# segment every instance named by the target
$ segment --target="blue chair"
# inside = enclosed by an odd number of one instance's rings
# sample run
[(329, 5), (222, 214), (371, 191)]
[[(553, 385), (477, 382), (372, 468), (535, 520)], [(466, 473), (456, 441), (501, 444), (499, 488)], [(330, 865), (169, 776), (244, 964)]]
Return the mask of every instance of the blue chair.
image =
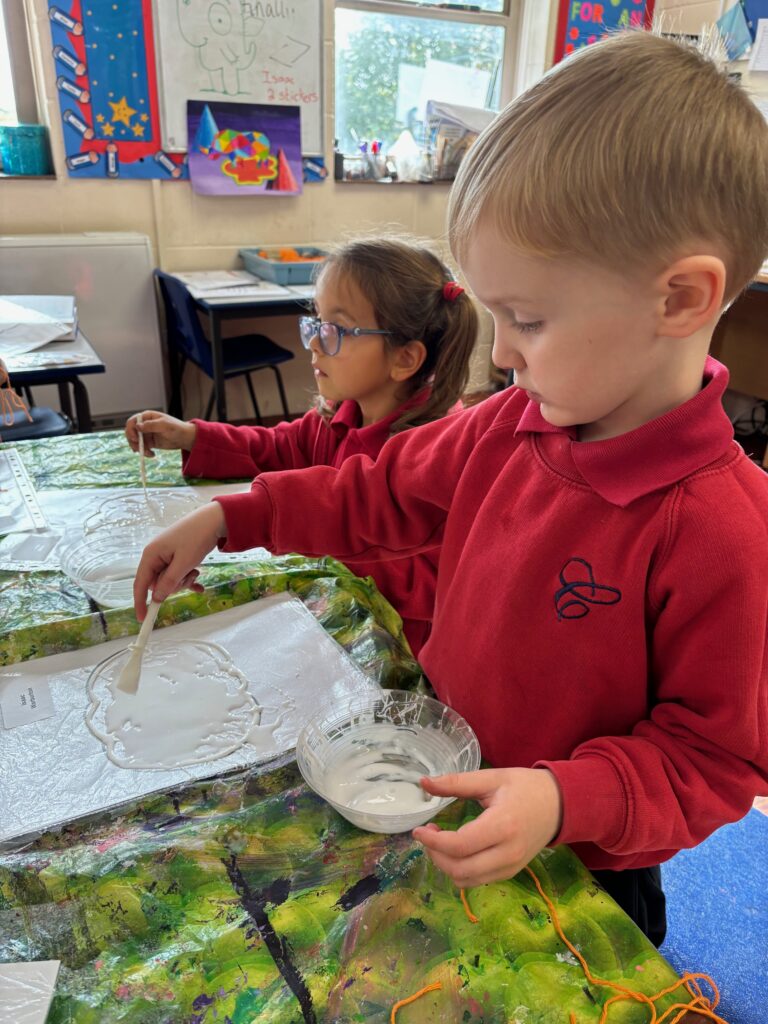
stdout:
[(73, 432), (73, 424), (66, 415), (47, 407), (30, 406), (29, 410), (32, 420), (30, 421), (22, 410), (17, 410), (12, 413), (13, 423), (7, 424), (4, 417), (0, 418), (0, 443), (13, 443), (23, 440), (37, 440), (45, 438), (62, 436)]
[[(172, 375), (172, 392), (170, 407), (172, 414), (182, 417), (181, 382), (187, 361), (192, 362), (210, 378), (214, 377), (211, 345), (202, 328), (195, 303), (185, 285), (172, 275), (156, 269), (154, 273), (164, 308), (168, 349), (171, 360), (178, 359), (178, 368)], [(252, 372), (270, 368), (275, 375), (285, 418), (290, 417), (284, 386), (278, 365), (294, 358), (294, 353), (278, 345), (263, 334), (249, 334), (224, 339), (223, 346), (225, 379), (244, 375), (253, 405), (257, 422), (261, 425), (262, 419), (251, 377)], [(213, 410), (215, 391), (212, 387), (204, 418), (209, 419)]]

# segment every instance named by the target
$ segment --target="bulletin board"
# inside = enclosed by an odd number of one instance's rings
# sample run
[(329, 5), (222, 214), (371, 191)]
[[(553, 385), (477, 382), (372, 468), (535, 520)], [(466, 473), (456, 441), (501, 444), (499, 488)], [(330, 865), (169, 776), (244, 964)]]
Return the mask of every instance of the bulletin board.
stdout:
[(302, 153), (308, 157), (323, 153), (322, 129), (321, 0), (155, 0), (154, 7), (160, 111), (163, 149), (172, 152), (187, 151), (187, 100), (222, 101), (299, 106), (301, 113)]
[(651, 28), (655, 0), (605, 0), (599, 3), (588, 0), (560, 0), (555, 45), (555, 63), (575, 51), (596, 41), (608, 32), (633, 28)]
[(187, 170), (182, 157), (165, 153), (162, 147), (155, 65), (151, 0), (113, 0), (109, 3), (78, 0), (49, 0), (48, 10), (51, 32), (51, 60), (55, 68), (67, 168), (71, 177), (126, 178), (187, 178)]

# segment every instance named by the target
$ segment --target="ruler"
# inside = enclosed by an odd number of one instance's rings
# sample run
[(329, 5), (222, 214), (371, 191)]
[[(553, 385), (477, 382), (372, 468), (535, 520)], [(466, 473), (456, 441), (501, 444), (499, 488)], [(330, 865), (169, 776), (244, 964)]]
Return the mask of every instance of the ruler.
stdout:
[(28, 530), (47, 529), (47, 522), (38, 502), (37, 494), (17, 449), (0, 449), (0, 534)]

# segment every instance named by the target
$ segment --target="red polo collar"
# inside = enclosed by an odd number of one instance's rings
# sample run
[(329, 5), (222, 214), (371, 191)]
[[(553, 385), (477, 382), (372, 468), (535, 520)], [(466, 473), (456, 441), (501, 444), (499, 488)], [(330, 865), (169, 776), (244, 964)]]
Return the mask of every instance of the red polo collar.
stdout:
[(515, 433), (539, 434), (540, 449), (545, 459), (557, 470), (575, 479), (582, 478), (604, 499), (623, 508), (637, 498), (674, 483), (720, 458), (729, 451), (733, 437), (732, 426), (722, 406), (722, 395), (728, 383), (728, 370), (709, 356), (704, 368), (702, 389), (693, 398), (667, 413), (625, 434), (601, 441), (581, 442), (575, 439), (575, 428), (563, 428), (551, 425), (543, 417), (538, 404), (530, 401), (521, 416)]
[(357, 402), (353, 400), (345, 400), (341, 402), (330, 421), (330, 425), (336, 435), (342, 440), (351, 430), (356, 430), (361, 439), (369, 440), (380, 437), (388, 438), (390, 434), (392, 425), (410, 408), (424, 403), (429, 396), (431, 390), (427, 388), (412, 397), (387, 416), (380, 420), (366, 426), (362, 426), (362, 417), (360, 408)]

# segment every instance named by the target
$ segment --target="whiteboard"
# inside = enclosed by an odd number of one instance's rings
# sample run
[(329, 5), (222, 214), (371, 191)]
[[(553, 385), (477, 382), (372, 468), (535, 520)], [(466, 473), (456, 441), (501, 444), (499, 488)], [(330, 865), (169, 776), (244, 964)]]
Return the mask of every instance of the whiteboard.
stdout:
[[(89, 395), (92, 413), (97, 417), (116, 415), (121, 421), (125, 414), (144, 408), (164, 408), (166, 402), (161, 348), (152, 273), (154, 264), (149, 238), (137, 233), (94, 233), (63, 235), (0, 236), (0, 290), (8, 294), (60, 294), (76, 296), (79, 325), (106, 366), (106, 373), (83, 376)], [(36, 404), (59, 407), (55, 387), (33, 387)]]
[(322, 155), (321, 0), (155, 0), (154, 9), (158, 83), (163, 144), (166, 151), (187, 151), (187, 99), (298, 105), (301, 111), (302, 151), (304, 155)]

